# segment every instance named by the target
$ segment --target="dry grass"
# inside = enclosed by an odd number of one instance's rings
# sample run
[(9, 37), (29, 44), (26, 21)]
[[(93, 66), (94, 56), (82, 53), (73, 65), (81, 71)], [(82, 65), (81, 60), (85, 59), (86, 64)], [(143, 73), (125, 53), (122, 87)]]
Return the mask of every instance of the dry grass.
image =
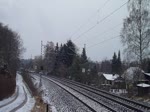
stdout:
[(34, 97), (36, 102), (35, 101), (35, 105), (31, 112), (46, 112), (46, 108), (47, 106), (43, 101), (40, 95), (34, 85), (28, 72), (23, 72), (22, 75), (24, 80), (28, 86), (32, 93), (33, 97)]
[(40, 97), (36, 96), (35, 98), (36, 102), (34, 107), (32, 111), (30, 112), (46, 112), (46, 106), (47, 106)]

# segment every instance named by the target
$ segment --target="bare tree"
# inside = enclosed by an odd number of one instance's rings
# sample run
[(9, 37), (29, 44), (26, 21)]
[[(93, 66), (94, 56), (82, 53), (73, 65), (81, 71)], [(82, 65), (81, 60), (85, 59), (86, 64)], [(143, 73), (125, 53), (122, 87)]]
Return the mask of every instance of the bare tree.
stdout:
[(19, 66), (19, 62), (21, 54), (24, 49), (22, 46), (22, 41), (20, 37), (17, 33), (13, 31), (9, 28), (7, 27), (9, 26), (4, 26), (4, 25), (0, 23), (0, 65), (7, 64), (8, 66), (9, 71), (13, 73), (11, 74), (15, 74), (15, 73), (17, 70)]
[(149, 50), (150, 42), (150, 22), (149, 7), (149, 0), (129, 0), (128, 5), (129, 16), (125, 19), (124, 20), (123, 28), (121, 32), (121, 39), (123, 44), (126, 48), (125, 51), (132, 55), (136, 56), (136, 57), (139, 61), (142, 68), (142, 60), (150, 54)]
[(39, 72), (40, 70), (40, 68), (42, 64), (41, 56), (35, 56), (34, 61), (33, 59), (34, 67), (36, 70), (36, 72)]
[(44, 58), (44, 62), (45, 68), (47, 72), (53, 72), (51, 71), (55, 68), (54, 67), (56, 56), (55, 47), (53, 42), (47, 42), (46, 47), (45, 45)]

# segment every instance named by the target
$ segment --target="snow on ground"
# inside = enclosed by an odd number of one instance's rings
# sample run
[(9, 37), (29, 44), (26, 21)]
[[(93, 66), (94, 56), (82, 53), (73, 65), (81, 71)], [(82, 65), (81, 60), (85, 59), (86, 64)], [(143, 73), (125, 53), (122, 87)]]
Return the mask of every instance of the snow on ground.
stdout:
[(149, 84), (141, 83), (136, 85), (139, 87), (141, 87), (145, 88), (150, 87), (150, 85)]
[(72, 93), (72, 94), (76, 96), (85, 103), (87, 104), (97, 112), (106, 112), (109, 110), (107, 110), (103, 107), (101, 106), (97, 103), (88, 98), (73, 90), (66, 86), (65, 86), (58, 82), (54, 81), (50, 79), (52, 81), (64, 88), (66, 90)]
[(50, 106), (51, 111), (53, 112), (57, 112), (56, 108), (54, 106)]
[[(16, 111), (19, 112), (31, 112), (31, 111), (35, 104), (35, 100), (31, 95), (29, 91), (23, 82), (21, 82), (24, 87), (27, 94), (27, 102), (23, 107)], [(22, 81), (22, 77), (19, 75), (21, 79)]]
[[(6, 112), (11, 111), (17, 107), (24, 102), (25, 98), (26, 98), (25, 95), (27, 92), (27, 101), (25, 105), (21, 108), (18, 110), (16, 111), (19, 112), (30, 112), (33, 107), (35, 103), (35, 102), (34, 98), (31, 98), (30, 94), (27, 89), (24, 83), (23, 84), (22, 76), (18, 74), (17, 75), (16, 79), (16, 83), (18, 86), (19, 91), (18, 92), (18, 96), (16, 100), (10, 104), (8, 104), (8, 105), (1, 108), (0, 109), (1, 112)], [(25, 92), (24, 90), (25, 88)]]
[(112, 75), (114, 74), (103, 74), (104, 77), (108, 80), (113, 81), (119, 77), (119, 75), (118, 74)]
[(44, 84), (43, 83), (41, 88), (40, 85), (40, 77), (36, 75), (38, 75), (39, 74), (34, 75), (36, 74), (32, 75), (32, 77), (31, 78), (36, 88), (38, 88), (38, 90), (42, 95), (42, 99), (43, 97), (44, 102), (50, 105), (50, 108), (49, 108), (51, 112), (57, 112), (57, 108), (56, 110), (55, 106), (53, 106), (51, 102), (49, 100), (49, 92), (46, 88)]
[(125, 89), (111, 89), (109, 92), (119, 95), (123, 94), (127, 94), (127, 90)]
[[(58, 86), (52, 82), (49, 81), (44, 78), (44, 81), (42, 78), (42, 85), (44, 85), (44, 87), (42, 87), (44, 91), (43, 99), (53, 106), (54, 106), (54, 109), (52, 112), (54, 112), (57, 110), (59, 112), (90, 112), (90, 110), (83, 104), (67, 92), (65, 90), (69, 91), (70, 92), (76, 96), (81, 100), (85, 102), (87, 104), (93, 108), (98, 112), (103, 112), (101, 111), (105, 112), (107, 111), (106, 109), (102, 107), (98, 104), (92, 101), (86, 97), (67, 87), (57, 82), (56, 83), (62, 87), (60, 87)], [(34, 75), (34, 80), (33, 80), (37, 86), (37, 82), (38, 82), (40, 81), (36, 81), (40, 77)], [(55, 111), (55, 107), (56, 109)], [(65, 89), (62, 89), (63, 88)]]

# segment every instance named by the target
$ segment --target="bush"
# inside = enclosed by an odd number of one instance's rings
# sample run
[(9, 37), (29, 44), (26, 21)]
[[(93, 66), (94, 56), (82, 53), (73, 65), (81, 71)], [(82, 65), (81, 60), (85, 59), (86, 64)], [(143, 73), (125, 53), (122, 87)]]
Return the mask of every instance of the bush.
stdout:
[(22, 71), (22, 76), (24, 80), (27, 84), (32, 93), (33, 96), (37, 96), (38, 94), (37, 90), (34, 85), (28, 72), (24, 71)]
[(16, 85), (16, 78), (14, 77), (6, 77), (5, 75), (1, 74), (0, 75), (0, 100), (4, 100), (3, 99), (8, 97), (12, 95), (15, 91)]

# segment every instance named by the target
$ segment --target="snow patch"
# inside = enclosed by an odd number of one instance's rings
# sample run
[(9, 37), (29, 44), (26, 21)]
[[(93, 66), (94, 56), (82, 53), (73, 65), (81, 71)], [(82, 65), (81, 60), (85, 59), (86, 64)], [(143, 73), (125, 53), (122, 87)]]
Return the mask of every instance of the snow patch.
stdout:
[(43, 101), (51, 106), (50, 107), (50, 108), (52, 112), (57, 112), (57, 108), (56, 110), (55, 106), (53, 106), (49, 100), (49, 91), (48, 90), (42, 82), (42, 86), (40, 88), (40, 77), (35, 75), (33, 77), (32, 75), (32, 80), (36, 88), (38, 88), (38, 91), (41, 93)]
[[(31, 111), (35, 104), (35, 100), (32, 96), (27, 88), (23, 82), (22, 83), (24, 86), (25, 90), (27, 94), (27, 102), (23, 107), (16, 111), (17, 112), (31, 112)], [(22, 77), (21, 76), (21, 78), (22, 78)]]
[[(19, 112), (30, 112), (32, 109), (35, 103), (35, 102), (34, 98), (32, 98), (24, 83), (23, 82), (22, 76), (18, 74), (17, 73), (16, 79), (16, 83), (18, 86), (19, 91), (18, 89), (18, 95), (17, 99), (13, 102), (1, 108), (0, 109), (1, 112), (7, 112), (11, 111), (17, 107), (24, 102), (25, 98), (25, 94), (27, 93), (27, 103), (22, 107), (18, 110), (16, 111)], [(23, 88), (25, 88), (26, 93), (25, 93)]]
[(103, 74), (104, 77), (108, 80), (113, 81), (117, 78), (120, 76), (117, 74), (112, 75), (114, 74)]
[(150, 87), (150, 85), (149, 84), (141, 83), (142, 84), (137, 84), (138, 87), (146, 87), (144, 88), (149, 87)]

